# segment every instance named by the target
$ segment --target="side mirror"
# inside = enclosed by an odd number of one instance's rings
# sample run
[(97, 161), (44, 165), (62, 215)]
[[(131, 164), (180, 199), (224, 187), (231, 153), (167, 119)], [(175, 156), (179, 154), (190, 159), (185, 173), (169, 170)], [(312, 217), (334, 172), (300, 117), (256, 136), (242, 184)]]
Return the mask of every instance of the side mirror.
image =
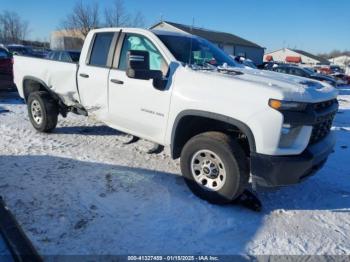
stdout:
[(137, 50), (129, 50), (127, 56), (127, 69), (126, 73), (129, 78), (139, 79), (141, 80), (158, 79), (162, 79), (163, 77), (162, 72), (159, 70), (150, 70), (150, 65), (149, 52), (145, 51)]

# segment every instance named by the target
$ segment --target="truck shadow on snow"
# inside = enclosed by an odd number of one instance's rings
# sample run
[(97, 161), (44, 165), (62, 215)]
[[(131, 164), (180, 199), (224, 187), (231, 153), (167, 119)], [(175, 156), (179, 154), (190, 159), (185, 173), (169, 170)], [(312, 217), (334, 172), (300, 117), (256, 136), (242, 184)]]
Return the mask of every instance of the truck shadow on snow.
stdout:
[(331, 212), (350, 212), (350, 182), (348, 178), (349, 171), (344, 172), (337, 166), (335, 157), (331, 156), (330, 163), (318, 174), (302, 184), (282, 189), (276, 192), (265, 192), (259, 194), (264, 206), (262, 213), (255, 213), (242, 207), (232, 205), (220, 206), (211, 205), (197, 198), (188, 190), (180, 176), (176, 174), (114, 165), (81, 161), (66, 158), (49, 156), (0, 156), (1, 173), (0, 178), (0, 187), (1, 193), (27, 233), (42, 254), (48, 253), (101, 254), (192, 254), (195, 249), (197, 254), (236, 254), (244, 252), (247, 245), (264, 225), (264, 217), (282, 209), (286, 212), (290, 211), (327, 210)]
[(125, 135), (125, 134), (117, 130), (116, 130), (104, 125), (97, 125), (95, 126), (71, 126), (57, 127), (53, 132), (53, 133), (58, 134), (76, 134), (90, 136), (102, 136), (121, 135)]

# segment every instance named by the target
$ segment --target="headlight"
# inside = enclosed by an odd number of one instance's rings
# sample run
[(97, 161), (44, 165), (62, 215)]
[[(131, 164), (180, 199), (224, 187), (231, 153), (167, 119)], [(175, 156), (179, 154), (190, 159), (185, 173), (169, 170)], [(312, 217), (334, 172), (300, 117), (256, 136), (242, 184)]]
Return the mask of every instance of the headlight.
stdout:
[(270, 99), (269, 101), (269, 105), (270, 107), (280, 111), (304, 111), (306, 108), (307, 104), (305, 103), (300, 102), (286, 101), (274, 99)]

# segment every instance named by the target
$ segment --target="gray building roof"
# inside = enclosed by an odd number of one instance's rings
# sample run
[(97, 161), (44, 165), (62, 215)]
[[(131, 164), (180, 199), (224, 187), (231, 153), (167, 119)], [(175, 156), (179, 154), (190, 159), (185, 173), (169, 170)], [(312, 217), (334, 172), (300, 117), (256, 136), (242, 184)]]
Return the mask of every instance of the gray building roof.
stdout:
[(300, 54), (311, 58), (316, 60), (320, 61), (321, 64), (330, 64), (330, 62), (328, 60), (318, 56), (312, 54), (305, 51), (296, 49), (292, 49), (292, 51), (293, 51)]
[(242, 46), (258, 48), (264, 48), (257, 44), (232, 34), (223, 32), (209, 30), (202, 28), (193, 27), (186, 25), (181, 24), (167, 21), (163, 21), (151, 27), (152, 28), (156, 27), (157, 26), (162, 23), (166, 23), (179, 29), (188, 33), (202, 37), (212, 42), (226, 44), (230, 44), (238, 46)]

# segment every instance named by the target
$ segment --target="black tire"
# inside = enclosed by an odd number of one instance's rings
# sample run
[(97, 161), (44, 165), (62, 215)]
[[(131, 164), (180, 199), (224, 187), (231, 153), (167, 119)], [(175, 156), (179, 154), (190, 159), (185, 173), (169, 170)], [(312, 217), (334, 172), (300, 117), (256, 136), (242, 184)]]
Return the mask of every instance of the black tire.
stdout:
[[(52, 131), (56, 127), (59, 113), (58, 106), (56, 102), (47, 92), (43, 91), (38, 91), (30, 94), (27, 101), (28, 112), (31, 123), (37, 131), (42, 132), (48, 133)], [(33, 111), (33, 106), (39, 107), (41, 111), (41, 121), (39, 122), (34, 119), (35, 117)]]
[[(184, 147), (181, 153), (181, 171), (186, 183), (193, 193), (202, 199), (214, 204), (226, 204), (231, 202), (241, 195), (247, 186), (249, 178), (249, 165), (243, 150), (236, 140), (225, 134), (218, 132), (207, 132), (197, 135), (189, 140)], [(226, 177), (219, 190), (212, 190), (208, 189), (196, 182), (191, 166), (193, 157), (195, 160), (195, 154), (204, 150), (209, 150), (217, 155), (223, 163), (223, 169)]]

